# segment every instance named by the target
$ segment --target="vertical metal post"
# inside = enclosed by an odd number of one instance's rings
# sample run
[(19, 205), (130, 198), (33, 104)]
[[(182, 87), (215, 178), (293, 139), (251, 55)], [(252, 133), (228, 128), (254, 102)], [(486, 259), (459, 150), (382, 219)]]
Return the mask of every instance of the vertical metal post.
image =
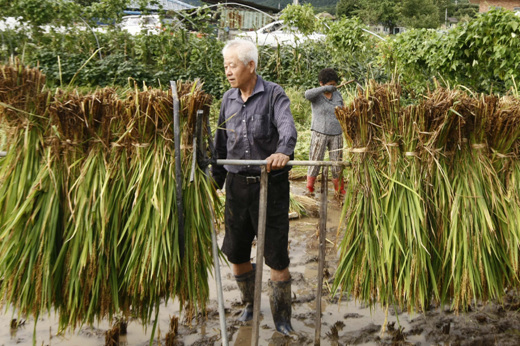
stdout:
[(265, 234), (266, 223), (267, 205), (268, 181), (268, 176), (266, 166), (262, 164), (261, 169), (260, 190), (258, 225), (257, 244), (256, 267), (254, 303), (252, 336), (252, 345), (258, 346), (259, 338), (259, 322), (261, 303), (262, 279), (264, 256)]
[(315, 340), (314, 345), (320, 345), (321, 329), (321, 304), (323, 285), (323, 276), (325, 260), (326, 240), (327, 209), (328, 175), (328, 167), (323, 167), (322, 171), (321, 190), (320, 222), (319, 223), (319, 260), (316, 301), (315, 333)]
[(181, 162), (180, 125), (179, 104), (179, 100), (177, 90), (177, 86), (175, 81), (170, 81), (173, 100), (174, 146), (176, 187), (176, 193), (178, 228), (178, 239), (181, 259), (183, 258), (185, 250), (184, 247), (184, 216), (182, 192), (182, 171)]
[[(210, 207), (212, 217), (211, 224), (212, 252), (214, 263), (214, 269), (217, 293), (217, 297), (222, 343), (223, 346), (228, 346), (229, 344), (227, 333), (227, 329), (225, 316), (224, 301), (222, 286), (220, 267), (217, 239), (214, 221), (216, 218), (213, 206)], [(202, 126), (203, 111), (198, 110), (197, 114), (196, 133), (198, 142), (198, 146), (201, 150), (201, 155), (203, 160), (206, 161), (206, 151), (202, 145), (204, 137), (203, 135)], [(210, 175), (208, 166), (206, 166), (204, 170), (207, 182), (209, 179)], [(210, 142), (211, 140), (211, 131), (208, 120), (207, 129)]]

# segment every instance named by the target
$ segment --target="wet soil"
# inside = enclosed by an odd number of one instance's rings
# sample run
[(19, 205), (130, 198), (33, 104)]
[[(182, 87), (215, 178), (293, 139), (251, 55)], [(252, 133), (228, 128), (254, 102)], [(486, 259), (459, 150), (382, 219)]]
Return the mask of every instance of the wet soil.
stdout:
[[(330, 289), (339, 256), (335, 247), (337, 230), (342, 204), (334, 198), (333, 191), (329, 190), (327, 226), (327, 247), (323, 289), (320, 342), (323, 345), (520, 345), (520, 295), (516, 292), (509, 292), (502, 304), (491, 303), (475, 305), (468, 313), (458, 314), (448, 308), (432, 307), (428, 312), (411, 314), (390, 309), (387, 314), (379, 307), (367, 307), (346, 297), (331, 296)], [(290, 241), (290, 271), (293, 278), (293, 315), (292, 324), (297, 333), (288, 338), (275, 331), (269, 306), (267, 287), (269, 268), (264, 265), (259, 338), (259, 345), (313, 345), (315, 340), (317, 279), (318, 273), (318, 218), (315, 211), (319, 209), (317, 203), (311, 216), (291, 220)], [(0, 345), (105, 345), (107, 334), (113, 327), (107, 321), (72, 332), (57, 334), (57, 317), (53, 315), (41, 317), (36, 325), (32, 318), (24, 319), (13, 315), (9, 308), (0, 318)], [(207, 315), (191, 321), (185, 321), (176, 301), (161, 307), (158, 317), (158, 328), (151, 343), (155, 345), (222, 345), (215, 282), (210, 283), (211, 292)], [(239, 292), (230, 269), (227, 265), (221, 264), (221, 271), (226, 312), (227, 333), (230, 345), (251, 345), (252, 323), (239, 323), (236, 319), (242, 308)], [(125, 327), (127, 334), (118, 337), (111, 333), (113, 344), (126, 345), (149, 345), (153, 326), (143, 326), (137, 321), (129, 321)], [(305, 183), (293, 180), (291, 190), (294, 195), (303, 195)], [(168, 334), (173, 317), (178, 323), (176, 335)], [(314, 199), (319, 200), (319, 192)], [(256, 255), (256, 247), (251, 254)]]

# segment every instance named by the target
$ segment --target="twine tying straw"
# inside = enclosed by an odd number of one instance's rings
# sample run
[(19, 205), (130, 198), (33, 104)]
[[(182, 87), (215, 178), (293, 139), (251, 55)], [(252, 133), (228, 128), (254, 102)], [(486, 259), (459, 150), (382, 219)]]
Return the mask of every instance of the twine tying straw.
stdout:
[(362, 147), (360, 148), (352, 148), (348, 150), (349, 152), (358, 153), (363, 153), (368, 152), (368, 148), (366, 147)]
[(143, 148), (147, 147), (151, 144), (149, 143), (132, 143), (133, 146)]
[(478, 144), (473, 144), (470, 146), (474, 149), (484, 149), (488, 146), (486, 144), (482, 143), (476, 143)]
[(404, 155), (410, 157), (412, 156), (417, 157), (418, 155), (418, 153), (416, 152), (405, 152)]
[(514, 153), (508, 154), (503, 154), (499, 152), (492, 148), (491, 149), (491, 150), (495, 156), (496, 155), (498, 158), (505, 159), (510, 158), (514, 158), (516, 155)]

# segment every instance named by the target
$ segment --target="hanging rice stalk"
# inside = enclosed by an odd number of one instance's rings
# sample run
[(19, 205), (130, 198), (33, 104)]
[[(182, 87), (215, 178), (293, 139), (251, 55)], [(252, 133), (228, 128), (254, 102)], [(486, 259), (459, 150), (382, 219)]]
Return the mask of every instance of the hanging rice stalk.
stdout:
[(520, 248), (520, 207), (520, 173), (519, 169), (520, 165), (518, 148), (520, 135), (520, 99), (509, 96), (499, 99), (494, 112), (487, 115), (490, 117), (489, 124), (491, 125), (486, 128), (486, 138), (490, 153), (493, 166), (505, 190), (505, 195), (504, 197), (510, 218), (506, 225), (501, 224), (501, 228), (510, 228), (510, 237), (504, 244), (510, 257), (510, 263), (516, 277), (520, 274), (519, 252)]
[[(2, 280), (0, 288), (5, 304), (12, 304), (20, 313), (38, 315), (55, 309), (59, 312), (60, 328), (72, 327), (120, 314), (138, 316), (144, 324), (150, 322), (153, 311), (170, 298), (177, 298), (189, 319), (196, 313), (204, 310), (209, 293), (208, 273), (214, 263), (211, 254), (211, 208), (213, 204), (220, 210), (214, 188), (207, 180), (202, 170), (197, 168), (193, 183), (189, 181), (196, 111), (202, 110), (207, 118), (211, 100), (197, 83), (178, 83), (181, 106), (182, 159), (186, 233), (184, 244), (179, 244), (175, 198), (175, 189), (172, 98), (170, 93), (154, 89), (135, 90), (121, 96), (108, 87), (83, 96), (77, 91), (56, 90), (52, 95), (44, 89), (44, 77), (36, 70), (27, 69), (17, 63), (1, 67), (0, 86), (0, 121), (8, 131), (8, 156), (0, 161), (0, 200), (1, 216), (0, 245), (3, 256), (0, 262)], [(180, 256), (180, 247), (185, 248), (184, 257)]]
[(511, 284), (509, 256), (507, 254), (507, 244), (511, 236), (511, 228), (507, 225), (510, 219), (508, 204), (506, 204), (504, 187), (491, 163), (490, 157), (487, 152), (486, 133), (487, 128), (492, 125), (490, 121), (497, 105), (496, 97), (469, 98), (465, 95), (459, 95), (459, 101), (453, 108), (458, 117), (459, 146), (454, 151), (452, 170), (453, 203), (450, 212), (450, 221), (449, 234), (443, 254), (444, 260), (444, 272), (449, 273), (449, 280), (443, 288), (444, 296), (453, 298), (452, 306), (457, 310), (464, 309), (478, 299), (500, 298), (507, 284)]
[(343, 209), (342, 219), (345, 223), (345, 234), (340, 246), (341, 260), (336, 271), (335, 288), (340, 287), (347, 292), (352, 292), (355, 297), (372, 304), (382, 299), (382, 304), (390, 304), (387, 294), (378, 292), (379, 287), (387, 287), (387, 277), (385, 271), (385, 264), (382, 258), (382, 237), (380, 233), (381, 223), (383, 219), (381, 207), (379, 203), (384, 189), (381, 176), (377, 171), (379, 157), (375, 150), (374, 135), (374, 127), (370, 125), (375, 117), (372, 111), (373, 104), (368, 97), (360, 92), (358, 96), (350, 106), (341, 110), (337, 109), (336, 114), (343, 128), (348, 147), (352, 148), (349, 155), (348, 160), (352, 162), (352, 168), (347, 171), (346, 178), (348, 182), (344, 199), (344, 205), (351, 207)]
[(464, 310), (477, 301), (501, 298), (507, 287), (518, 287), (519, 223), (511, 221), (519, 218), (518, 161), (515, 151), (518, 144), (518, 100), (491, 96), (476, 97), (457, 90), (437, 89), (406, 107), (401, 106), (399, 86), (393, 85), (379, 85), (372, 83), (349, 105), (335, 111), (350, 147), (352, 167), (346, 171), (349, 182), (339, 231), (345, 231), (340, 246), (340, 259), (333, 287), (369, 304), (379, 303), (386, 307), (394, 304), (409, 310), (427, 308), (432, 300), (451, 304), (455, 310)]
[(55, 289), (50, 271), (56, 257), (55, 244), (60, 242), (56, 221), (60, 219), (61, 211), (60, 205), (62, 173), (57, 169), (54, 153), (48, 148), (44, 148), (45, 136), (49, 123), (45, 112), (49, 101), (49, 94), (44, 87), (45, 79), (37, 69), (26, 69), (16, 63), (12, 66), (1, 66), (0, 71), (0, 122), (7, 134), (7, 145), (8, 155), (0, 162), (0, 244), (2, 279), (0, 294), (23, 314), (37, 314), (41, 310), (49, 309), (53, 302)]

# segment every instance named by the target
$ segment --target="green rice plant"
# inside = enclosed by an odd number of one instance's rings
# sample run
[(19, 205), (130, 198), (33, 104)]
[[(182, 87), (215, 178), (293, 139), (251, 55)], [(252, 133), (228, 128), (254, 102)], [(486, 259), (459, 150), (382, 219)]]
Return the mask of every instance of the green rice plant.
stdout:
[(290, 198), (289, 212), (295, 212), (297, 213), (299, 217), (307, 215), (307, 211), (304, 205), (292, 194), (291, 193)]
[(38, 315), (40, 311), (48, 308), (53, 304), (55, 287), (52, 276), (48, 268), (55, 260), (60, 241), (58, 223), (62, 213), (59, 203), (61, 196), (60, 186), (62, 179), (61, 172), (55, 172), (57, 164), (52, 148), (45, 148), (44, 136), (50, 125), (45, 116), (50, 95), (45, 89), (45, 78), (39, 71), (21, 66), (19, 62), (13, 61), (11, 65), (0, 67), (0, 123), (6, 131), (7, 148), (7, 156), (0, 161), (0, 250), (2, 254), (0, 265), (2, 280), (0, 284), (0, 294), (17, 309), (19, 314), (33, 314)]
[(449, 215), (453, 200), (453, 192), (452, 183), (449, 178), (449, 173), (452, 166), (452, 149), (446, 150), (450, 146), (455, 145), (452, 139), (456, 135), (457, 116), (451, 109), (456, 100), (458, 92), (438, 88), (427, 95), (414, 106), (418, 109), (419, 116), (416, 123), (418, 135), (418, 143), (419, 157), (421, 164), (421, 173), (423, 192), (423, 197), (425, 204), (426, 226), (430, 233), (432, 270), (432, 274), (436, 279), (437, 287), (434, 286), (435, 298), (444, 302), (441, 292), (441, 288), (449, 279), (443, 271), (443, 251), (446, 247), (447, 239), (449, 235)]
[(345, 224), (345, 234), (339, 246), (341, 261), (339, 262), (333, 287), (333, 291), (341, 290), (355, 297), (371, 304), (379, 301), (383, 304), (389, 303), (387, 292), (379, 292), (379, 288), (387, 287), (388, 278), (385, 272), (385, 264), (382, 257), (382, 239), (380, 229), (383, 216), (379, 201), (382, 196), (382, 186), (381, 175), (377, 174), (378, 156), (373, 150), (373, 127), (369, 125), (372, 120), (371, 105), (367, 97), (360, 92), (359, 96), (353, 102), (350, 106), (342, 109), (336, 109), (336, 115), (342, 126), (347, 143), (351, 149), (348, 159), (352, 164), (351, 168), (346, 171), (346, 191), (341, 219)]
[(518, 173), (515, 153), (518, 136), (515, 102), (490, 96), (469, 95), (463, 91), (438, 88), (403, 108), (401, 104), (399, 86), (371, 84), (345, 107), (336, 111), (349, 145), (352, 168), (346, 171), (348, 182), (340, 228), (344, 233), (340, 246), (340, 258), (333, 288), (371, 305), (378, 302), (385, 307), (395, 305), (412, 310), (426, 310), (432, 300), (450, 304), (456, 311), (465, 310), (475, 302), (501, 298), (507, 287), (518, 287), (518, 267), (519, 243), (518, 218)]
[(488, 112), (487, 116), (490, 117), (489, 125), (486, 129), (486, 139), (490, 152), (492, 164), (505, 190), (505, 194), (504, 198), (509, 212), (509, 220), (507, 220), (507, 225), (502, 224), (500, 228), (505, 228), (510, 229), (510, 237), (505, 244), (514, 275), (518, 278), (519, 273), (520, 225), (520, 208), (518, 208), (520, 198), (518, 186), (518, 157), (517, 153), (518, 141), (520, 137), (520, 100), (518, 97), (508, 96), (498, 99), (492, 99), (489, 96), (485, 99), (488, 104), (493, 100), (493, 112)]
[[(199, 306), (203, 311), (209, 292), (207, 278), (209, 269), (213, 263), (211, 256), (211, 206), (219, 201), (212, 186), (208, 183), (203, 171), (198, 169), (193, 182), (188, 182), (193, 156), (190, 150), (194, 132), (196, 110), (205, 109), (205, 116), (209, 116), (209, 109), (205, 106), (206, 100), (199, 85), (179, 85), (180, 94), (186, 96), (181, 99), (181, 124), (182, 134), (181, 147), (185, 148), (182, 153), (183, 187), (185, 238), (184, 245), (178, 242), (179, 232), (177, 220), (173, 146), (172, 113), (169, 107), (152, 107), (145, 93), (135, 96), (134, 113), (136, 133), (150, 134), (141, 136), (141, 143), (151, 143), (143, 146), (136, 145), (129, 163), (129, 178), (126, 198), (131, 202), (132, 207), (120, 237), (121, 251), (124, 257), (122, 270), (125, 271), (124, 287), (131, 300), (133, 312), (145, 320), (150, 320), (153, 309), (157, 307), (162, 299), (169, 296), (178, 298), (185, 309), (188, 319), (196, 313)], [(160, 93), (153, 96), (167, 100), (172, 99), (168, 94)], [(184, 257), (180, 257), (180, 246), (184, 246)], [(155, 131), (148, 132), (155, 125)], [(142, 251), (133, 251), (136, 247)]]
[(2, 283), (2, 293), (9, 302), (24, 315), (33, 314), (37, 317), (41, 311), (49, 311), (54, 303), (55, 295), (59, 293), (60, 285), (55, 282), (52, 267), (56, 260), (61, 243), (61, 222), (63, 218), (63, 211), (61, 207), (63, 170), (58, 169), (49, 147), (45, 157), (28, 193), (23, 202), (14, 208), (13, 213), (8, 216), (2, 227), (1, 238), (1, 250), (3, 255), (0, 264), (4, 279)]
[[(421, 113), (421, 107), (409, 106), (398, 114), (389, 117), (396, 117), (394, 130), (400, 135), (399, 142), (400, 153), (396, 147), (389, 147), (387, 152), (394, 152), (393, 159), (396, 163), (388, 165), (388, 174), (382, 174), (388, 178), (387, 187), (384, 197), (381, 201), (385, 217), (384, 232), (386, 239), (383, 243), (385, 250), (385, 261), (388, 267), (388, 276), (395, 278), (395, 289), (393, 294), (400, 307), (406, 307), (409, 312), (419, 308), (423, 311), (428, 307), (432, 299), (437, 299), (436, 282), (433, 266), (436, 254), (432, 242), (431, 230), (427, 226), (426, 207), (427, 203), (422, 182), (422, 169), (419, 159), (418, 132), (416, 127)], [(393, 103), (399, 102), (399, 98), (395, 96)], [(382, 128), (386, 132), (393, 128)]]
[(455, 151), (452, 170), (453, 202), (450, 212), (450, 232), (444, 253), (445, 263), (445, 270), (450, 276), (449, 286), (443, 287), (443, 294), (453, 297), (452, 305), (456, 310), (464, 309), (477, 300), (497, 299), (501, 297), (506, 286), (511, 284), (511, 264), (507, 253), (509, 240), (515, 241), (515, 236), (508, 224), (511, 217), (503, 185), (486, 152), (486, 130), (490, 123), (496, 102), (483, 96), (477, 99), (461, 95), (454, 111), (459, 117), (459, 133), (463, 136), (460, 140), (460, 149)]
[[(177, 298), (189, 319), (199, 312), (204, 312), (209, 293), (208, 275), (213, 263), (211, 253), (212, 207), (217, 211), (217, 218), (221, 218), (220, 203), (210, 178), (205, 176), (203, 169), (197, 167), (193, 181), (189, 180), (193, 157), (192, 145), (197, 111), (202, 109), (205, 119), (209, 116), (210, 98), (198, 83), (179, 83), (182, 143), (182, 175), (185, 228), (184, 243), (179, 242), (178, 213), (175, 201), (176, 185), (173, 137), (173, 105), (171, 93), (155, 89), (131, 90), (125, 94), (106, 88), (85, 95), (77, 91), (56, 90), (52, 95), (33, 81), (44, 79), (38, 71), (15, 65), (2, 68), (0, 83), (0, 119), (8, 131), (8, 156), (0, 161), (1, 178), (0, 195), (1, 222), (0, 245), (3, 256), (0, 262), (2, 280), (0, 287), (6, 305), (13, 305), (19, 313), (38, 315), (54, 309), (59, 313), (60, 331), (104, 318), (112, 319), (114, 315), (137, 316), (144, 325), (152, 321), (152, 312), (157, 313), (160, 303)], [(204, 141), (208, 135), (208, 128), (203, 128)]]

